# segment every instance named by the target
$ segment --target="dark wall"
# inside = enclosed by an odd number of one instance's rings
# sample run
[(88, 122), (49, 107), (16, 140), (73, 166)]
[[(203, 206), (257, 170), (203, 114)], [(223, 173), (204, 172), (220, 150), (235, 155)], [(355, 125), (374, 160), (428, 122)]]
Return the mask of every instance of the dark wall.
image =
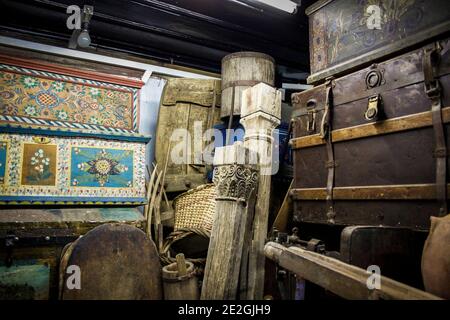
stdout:
[(136, 0), (132, 1), (116, 0), (54, 0), (0, 0), (0, 30), (35, 36), (43, 36), (56, 42), (62, 46), (67, 46), (71, 33), (66, 27), (66, 6), (76, 4), (81, 7), (85, 4), (94, 4), (94, 14), (90, 27), (93, 48), (109, 49), (139, 55), (158, 60), (201, 69), (207, 71), (220, 72), (220, 60), (228, 53), (239, 51), (257, 51), (266, 53), (274, 57), (280, 69), (293, 74), (308, 71), (309, 67), (307, 18), (304, 14), (304, 8), (312, 1), (305, 1), (297, 14), (290, 14), (262, 4), (254, 0)]

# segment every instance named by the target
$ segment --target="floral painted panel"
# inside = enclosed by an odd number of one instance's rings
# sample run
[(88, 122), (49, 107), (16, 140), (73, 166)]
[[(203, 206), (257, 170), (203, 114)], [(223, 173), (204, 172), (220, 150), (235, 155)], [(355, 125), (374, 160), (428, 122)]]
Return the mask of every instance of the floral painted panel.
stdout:
[(23, 125), (71, 128), (78, 130), (93, 130), (131, 133), (137, 130), (138, 89), (124, 86), (66, 76), (54, 73), (37, 71), (31, 69), (0, 64), (0, 123), (18, 123)]
[(0, 141), (0, 184), (3, 184), (6, 172), (6, 168), (7, 154), (8, 145), (6, 141)]
[(25, 143), (23, 146), (21, 181), (21, 185), (33, 185), (54, 186), (56, 183), (56, 173), (57, 151), (57, 145), (39, 144), (31, 144)]
[(6, 141), (8, 148), (6, 159), (6, 172), (4, 183), (0, 185), (0, 204), (37, 204), (41, 203), (56, 204), (140, 204), (145, 203), (145, 143), (139, 143), (87, 138), (46, 137), (18, 134), (0, 134), (0, 141)]
[(133, 151), (129, 150), (94, 148), (72, 147), (71, 154), (71, 184), (75, 187), (104, 187), (121, 188), (132, 187), (133, 181)]
[[(310, 14), (309, 20), (310, 24), (310, 45), (311, 73), (315, 73), (327, 68), (340, 65), (353, 58), (358, 59), (365, 54), (373, 52), (391, 50), (387, 47), (394, 44), (398, 46), (397, 50), (413, 45), (418, 42), (423, 41), (447, 31), (450, 18), (450, 10), (448, 10), (448, 0), (334, 0)], [(380, 22), (376, 26), (374, 22)]]

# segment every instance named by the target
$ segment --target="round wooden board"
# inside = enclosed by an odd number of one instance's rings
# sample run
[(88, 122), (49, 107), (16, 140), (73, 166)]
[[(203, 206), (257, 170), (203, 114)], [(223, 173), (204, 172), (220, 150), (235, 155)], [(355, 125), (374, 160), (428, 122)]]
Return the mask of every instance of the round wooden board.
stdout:
[[(139, 229), (125, 224), (111, 223), (96, 227), (74, 242), (63, 254), (60, 271), (61, 299), (68, 300), (153, 300), (162, 299), (162, 291), (161, 268), (158, 254), (154, 243)], [(67, 283), (72, 274), (66, 272), (67, 268), (72, 265), (79, 266), (81, 273), (81, 289), (69, 289)]]

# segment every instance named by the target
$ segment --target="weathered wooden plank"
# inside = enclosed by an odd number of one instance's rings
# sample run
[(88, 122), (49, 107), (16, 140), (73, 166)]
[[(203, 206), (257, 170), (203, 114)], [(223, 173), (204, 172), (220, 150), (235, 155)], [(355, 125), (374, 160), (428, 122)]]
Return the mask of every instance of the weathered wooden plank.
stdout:
[(346, 299), (365, 299), (376, 300), (380, 299), (419, 300), (440, 300), (440, 298), (429, 293), (417, 289), (393, 280), (382, 275), (379, 276), (380, 284), (379, 288), (369, 289), (367, 284), (369, 279), (372, 274), (361, 268), (347, 264), (336, 259), (319, 254), (315, 252), (305, 250), (299, 247), (291, 247), (287, 248), (275, 242), (270, 242), (266, 244), (264, 251), (267, 257), (276, 262), (282, 267), (287, 269), (303, 278), (316, 284)]
[[(167, 193), (187, 191), (200, 185), (207, 183), (206, 174), (206, 163), (202, 153), (211, 141), (210, 137), (204, 139), (203, 134), (215, 124), (219, 122), (220, 92), (220, 80), (190, 79), (170, 79), (166, 84), (161, 102), (156, 133), (155, 152), (155, 158), (160, 167), (164, 167), (167, 155), (176, 151), (182, 159), (176, 160), (169, 156), (164, 182), (164, 188)], [(170, 140), (172, 143), (169, 150), (168, 146)], [(185, 133), (178, 129), (186, 129)]]
[[(347, 128), (335, 130), (332, 133), (332, 141), (335, 142), (345, 141), (380, 135), (427, 127), (432, 126), (432, 118), (431, 111), (424, 112), (390, 119), (378, 122), (365, 124)], [(292, 149), (299, 149), (321, 145), (325, 143), (319, 134), (295, 138), (291, 140)], [(442, 109), (443, 123), (450, 123), (450, 106)]]
[[(409, 185), (389, 185), (367, 186), (335, 187), (333, 190), (333, 199), (338, 200), (432, 200), (436, 199), (436, 184), (411, 184)], [(325, 200), (327, 195), (326, 188), (299, 188), (297, 189), (292, 189), (290, 193), (294, 200)], [(449, 191), (450, 183), (447, 187), (447, 193), (450, 195)]]
[[(250, 250), (251, 246), (253, 237), (252, 232), (245, 232), (244, 236), (242, 254), (240, 270), (239, 287), (239, 300), (245, 300), (247, 299), (249, 271)], [(257, 190), (254, 190), (251, 195), (248, 202), (246, 209), (246, 223), (245, 230), (252, 230), (253, 221), (255, 212), (256, 194)]]

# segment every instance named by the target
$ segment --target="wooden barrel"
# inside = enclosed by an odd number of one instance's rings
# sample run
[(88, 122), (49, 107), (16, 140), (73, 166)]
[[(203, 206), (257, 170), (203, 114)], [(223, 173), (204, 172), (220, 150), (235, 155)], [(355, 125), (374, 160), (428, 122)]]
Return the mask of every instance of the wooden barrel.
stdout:
[(162, 272), (163, 284), (164, 296), (165, 300), (199, 300), (199, 289), (193, 263), (186, 261), (186, 265), (187, 273), (180, 277), (177, 262), (168, 265), (163, 267)]
[(237, 52), (225, 56), (222, 60), (222, 89), (221, 118), (229, 117), (231, 114), (236, 115), (240, 115), (241, 103), (242, 91), (261, 82), (274, 86), (275, 70), (275, 62), (273, 58), (266, 54), (255, 52)]

